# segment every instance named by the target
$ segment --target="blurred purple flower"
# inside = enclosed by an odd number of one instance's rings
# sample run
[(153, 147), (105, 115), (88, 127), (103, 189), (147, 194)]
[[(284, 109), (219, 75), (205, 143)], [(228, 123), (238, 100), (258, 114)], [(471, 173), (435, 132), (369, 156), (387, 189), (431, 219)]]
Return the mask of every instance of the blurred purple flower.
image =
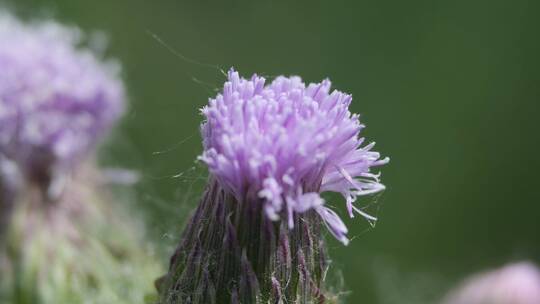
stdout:
[(509, 265), (497, 270), (474, 276), (466, 281), (463, 286), (450, 294), (444, 302), (446, 304), (536, 304), (540, 303), (540, 270), (531, 263), (523, 262)]
[(11, 16), (0, 12), (0, 152), (20, 166), (23, 171), (48, 170), (70, 167), (88, 153), (124, 111), (124, 89), (119, 77), (119, 66), (113, 62), (102, 62), (96, 53), (79, 47), (83, 40), (82, 33), (76, 28), (65, 27), (52, 21), (32, 23), (23, 23)]
[(265, 213), (273, 221), (285, 216), (290, 229), (294, 226), (294, 214), (300, 214), (312, 209), (318, 213), (334, 236), (344, 244), (348, 243), (346, 227), (337, 214), (328, 208), (320, 192), (338, 192), (344, 196), (349, 215), (353, 218), (354, 210), (371, 221), (376, 219), (352, 204), (358, 196), (376, 193), (386, 188), (379, 181), (379, 175), (371, 172), (371, 168), (388, 163), (389, 158), (380, 159), (380, 154), (371, 150), (374, 143), (361, 147), (364, 140), (359, 135), (364, 126), (360, 123), (358, 115), (349, 113), (352, 96), (336, 90), (330, 92), (331, 82), (327, 79), (318, 84), (305, 85), (299, 77), (278, 77), (270, 84), (265, 86), (265, 79), (254, 74), (249, 80), (240, 77), (238, 73), (231, 69), (222, 93), (209, 101), (209, 105), (201, 110), (207, 120), (202, 126), (204, 151), (200, 159), (205, 162), (222, 187), (231, 192), (238, 201), (262, 202)]

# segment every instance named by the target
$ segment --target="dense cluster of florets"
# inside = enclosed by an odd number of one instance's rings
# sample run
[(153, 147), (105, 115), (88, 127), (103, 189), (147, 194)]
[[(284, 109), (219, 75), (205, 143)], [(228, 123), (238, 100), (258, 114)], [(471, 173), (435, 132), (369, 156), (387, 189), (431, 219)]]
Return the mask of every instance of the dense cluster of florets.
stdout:
[(331, 82), (327, 80), (306, 86), (299, 77), (277, 77), (270, 85), (265, 85), (265, 79), (254, 74), (250, 79), (241, 78), (237, 72), (230, 70), (222, 93), (209, 101), (209, 105), (201, 110), (207, 120), (202, 126), (204, 151), (200, 159), (207, 164), (212, 175), (216, 177), (222, 186), (233, 194), (237, 200), (246, 200), (262, 203), (266, 215), (273, 220), (285, 217), (292, 228), (293, 216), (313, 209), (321, 216), (332, 234), (342, 242), (347, 244), (347, 228), (336, 213), (327, 207), (320, 193), (328, 191), (341, 193), (345, 198), (348, 211), (351, 217), (357, 212), (370, 219), (375, 219), (353, 205), (357, 196), (375, 193), (384, 189), (376, 174), (370, 172), (371, 167), (382, 165), (388, 162), (388, 158), (381, 159), (378, 152), (371, 151), (373, 143), (362, 147), (364, 139), (358, 135), (364, 126), (360, 123), (358, 115), (349, 113), (352, 96), (335, 90), (330, 92)]
[(0, 14), (0, 153), (24, 167), (34, 166), (37, 158), (42, 158), (47, 154), (47, 160), (39, 160), (55, 166), (70, 166), (77, 159), (87, 153), (123, 112), (124, 104), (124, 89), (119, 77), (119, 66), (112, 62), (102, 63), (94, 52), (79, 47), (82, 41), (82, 33), (75, 28), (68, 28), (51, 21), (25, 24), (6, 14)]

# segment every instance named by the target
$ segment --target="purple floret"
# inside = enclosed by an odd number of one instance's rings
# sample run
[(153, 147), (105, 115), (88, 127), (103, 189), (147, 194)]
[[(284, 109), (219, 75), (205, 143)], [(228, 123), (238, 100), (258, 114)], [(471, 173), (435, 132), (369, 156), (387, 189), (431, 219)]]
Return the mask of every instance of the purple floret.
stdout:
[(199, 158), (208, 165), (210, 173), (217, 178), (222, 187), (231, 192), (237, 200), (261, 203), (267, 216), (274, 221), (285, 216), (291, 229), (294, 225), (293, 216), (314, 209), (322, 218), (332, 234), (343, 243), (347, 244), (347, 228), (337, 214), (326, 206), (320, 192), (337, 192), (344, 196), (349, 215), (353, 217), (355, 211), (371, 221), (376, 219), (353, 205), (357, 197), (378, 192), (386, 188), (379, 181), (379, 175), (370, 172), (371, 168), (388, 163), (388, 158), (381, 159), (378, 152), (372, 151), (373, 143), (362, 146), (364, 138), (360, 137), (360, 132), (364, 126), (360, 123), (358, 115), (348, 112), (352, 97), (336, 90), (330, 91), (331, 83), (328, 79), (316, 84), (305, 85), (300, 77), (277, 77), (270, 85), (265, 85), (265, 79), (254, 74), (249, 80), (241, 77), (232, 69), (222, 91), (201, 110), (206, 119), (202, 126), (204, 152)]

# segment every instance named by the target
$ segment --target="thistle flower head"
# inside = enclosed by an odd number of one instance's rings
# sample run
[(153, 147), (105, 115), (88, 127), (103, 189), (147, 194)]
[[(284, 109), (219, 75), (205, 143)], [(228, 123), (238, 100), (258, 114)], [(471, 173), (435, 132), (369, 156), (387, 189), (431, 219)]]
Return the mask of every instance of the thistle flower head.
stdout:
[(375, 219), (352, 204), (358, 196), (375, 193), (385, 188), (370, 168), (388, 163), (388, 158), (381, 159), (379, 153), (372, 151), (373, 143), (363, 146), (364, 139), (359, 135), (363, 127), (357, 114), (351, 114), (349, 106), (353, 97), (337, 90), (331, 91), (330, 80), (305, 85), (299, 77), (277, 77), (270, 85), (265, 85), (265, 79), (256, 75), (248, 79), (241, 78), (237, 72), (230, 70), (223, 90), (201, 110), (206, 119), (202, 126), (204, 151), (200, 159), (207, 164), (212, 175), (216, 177), (220, 184), (234, 195), (237, 200), (263, 204), (264, 211), (271, 220), (286, 219), (290, 228), (294, 225), (293, 216), (313, 209), (320, 215), (333, 235), (343, 243), (347, 243), (347, 228), (336, 213), (327, 207), (320, 193), (325, 192), (336, 192), (342, 194), (351, 217), (357, 212), (371, 220)]
[(10, 16), (0, 12), (0, 91), (0, 152), (26, 169), (30, 167), (70, 166), (78, 159), (87, 153), (123, 112), (124, 92), (122, 84), (118, 77), (119, 68), (115, 63), (102, 63), (96, 54), (89, 50), (77, 47), (83, 41), (81, 32), (75, 28), (68, 28), (51, 21), (25, 24)]
[(511, 264), (499, 269), (478, 275), (476, 275), (466, 281), (464, 285), (451, 293), (443, 303), (446, 304), (505, 304), (531, 304), (540, 303), (540, 271), (534, 264), (527, 262), (522, 262)]

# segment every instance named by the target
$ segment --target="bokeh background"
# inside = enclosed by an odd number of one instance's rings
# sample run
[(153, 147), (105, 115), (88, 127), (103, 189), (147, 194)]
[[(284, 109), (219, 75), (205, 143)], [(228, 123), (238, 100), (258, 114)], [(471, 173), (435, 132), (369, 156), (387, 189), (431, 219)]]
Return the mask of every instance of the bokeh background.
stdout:
[(347, 247), (330, 240), (334, 268), (345, 281), (348, 303), (433, 303), (450, 286), (467, 274), (516, 260), (527, 259), (540, 262), (539, 122), (540, 116), (540, 2), (531, 0), (503, 1), (362, 0), (350, 1), (220, 0), (166, 1), (120, 0), (102, 1), (0, 0), (0, 4), (28, 18), (52, 17), (87, 30), (103, 30), (110, 39), (109, 54), (122, 62), (131, 101), (131, 111), (102, 150), (102, 161), (106, 166), (132, 168), (141, 174), (142, 182), (135, 188), (137, 205), (148, 224), (149, 234), (161, 250), (165, 261), (178, 239), (182, 225), (201, 193), (206, 175), (204, 168), (194, 162), (201, 149), (198, 127), (201, 117), (198, 111), (224, 82), (220, 69), (234, 67), (247, 77), (256, 72), (271, 78), (279, 74), (300, 75), (307, 81), (318, 81), (329, 76), (336, 88), (353, 94), (352, 111), (361, 113), (366, 127), (364, 135), (377, 142), (377, 150), (391, 157), (391, 163), (382, 169), (384, 182), (389, 188), (381, 197), (362, 200), (362, 204), (371, 204), (380, 219), (374, 230), (360, 219), (346, 221), (355, 240)]

